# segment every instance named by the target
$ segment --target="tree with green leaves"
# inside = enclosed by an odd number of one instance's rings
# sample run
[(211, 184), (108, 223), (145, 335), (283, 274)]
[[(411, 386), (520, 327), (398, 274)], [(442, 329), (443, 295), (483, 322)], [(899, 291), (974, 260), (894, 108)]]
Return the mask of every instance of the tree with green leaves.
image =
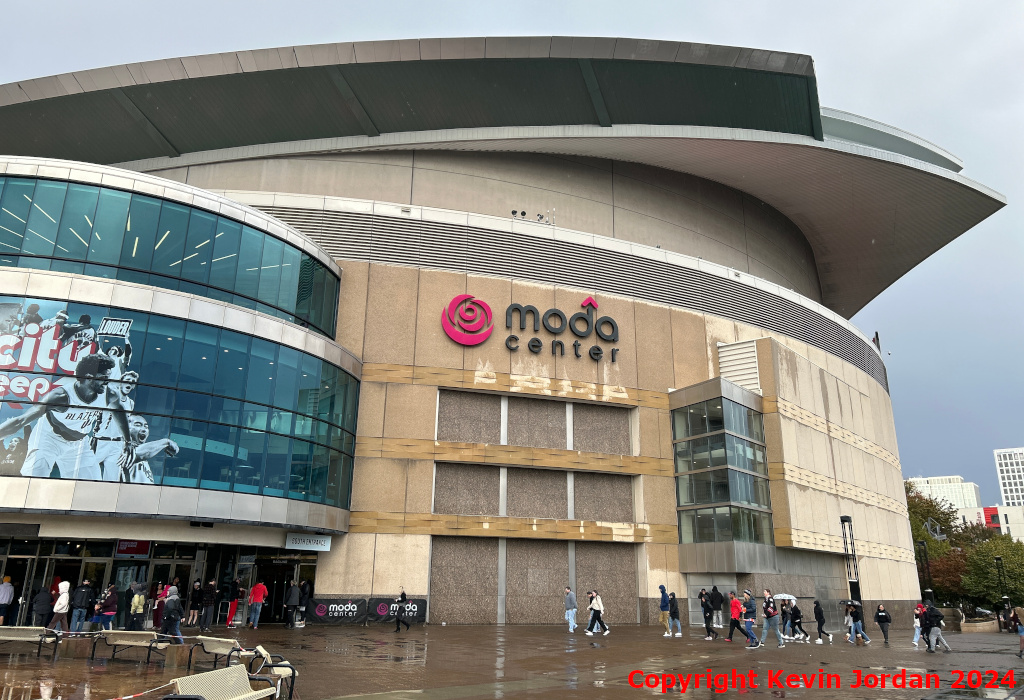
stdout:
[[(966, 555), (966, 572), (963, 577), (963, 586), (967, 595), (995, 606), (999, 610), (1001, 597), (1005, 594), (1010, 597), (1011, 604), (1019, 605), (1024, 603), (1024, 543), (1018, 542), (1008, 535), (998, 535), (971, 548)], [(1003, 559), (1005, 591), (1001, 584), (995, 562), (997, 555)]]

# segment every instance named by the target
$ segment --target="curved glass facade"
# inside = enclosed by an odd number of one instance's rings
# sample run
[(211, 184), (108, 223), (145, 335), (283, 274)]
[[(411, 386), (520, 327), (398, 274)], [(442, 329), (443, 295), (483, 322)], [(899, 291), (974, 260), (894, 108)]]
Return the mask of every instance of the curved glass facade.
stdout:
[(271, 235), (234, 220), (171, 201), (110, 188), (34, 178), (0, 177), (0, 265), (65, 272), (121, 280), (192, 293), (249, 308), (296, 323), (334, 338), (340, 281), (322, 263), (295, 247)]
[(0, 476), (25, 476), (114, 481), (223, 490), (289, 498), (347, 508), (350, 494), (359, 381), (340, 368), (294, 348), (214, 326), (152, 314), (70, 302), (0, 296)]

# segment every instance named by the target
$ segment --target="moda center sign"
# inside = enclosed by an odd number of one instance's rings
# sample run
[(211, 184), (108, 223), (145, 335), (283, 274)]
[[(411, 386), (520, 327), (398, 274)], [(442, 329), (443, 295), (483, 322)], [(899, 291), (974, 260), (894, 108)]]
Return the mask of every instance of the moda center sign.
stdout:
[[(534, 354), (539, 354), (550, 348), (551, 355), (566, 356), (567, 346), (576, 358), (588, 357), (595, 362), (601, 362), (607, 356), (615, 363), (619, 348), (613, 347), (608, 351), (600, 345), (592, 344), (596, 338), (614, 344), (619, 338), (618, 323), (610, 316), (598, 316), (598, 303), (591, 295), (580, 303), (581, 310), (569, 314), (556, 307), (542, 312), (536, 307), (513, 302), (505, 310), (505, 326), (508, 332), (504, 345), (512, 352), (518, 352), (522, 347)], [(480, 345), (488, 340), (494, 331), (494, 321), (490, 304), (467, 293), (455, 297), (443, 308), (441, 320), (444, 331), (455, 342), (468, 347)], [(540, 339), (541, 327), (554, 338)], [(531, 332), (536, 335), (527, 338)]]

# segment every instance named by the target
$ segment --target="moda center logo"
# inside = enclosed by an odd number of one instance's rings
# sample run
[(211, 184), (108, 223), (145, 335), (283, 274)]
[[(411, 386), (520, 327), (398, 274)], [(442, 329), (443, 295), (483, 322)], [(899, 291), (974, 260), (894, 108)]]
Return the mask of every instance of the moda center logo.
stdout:
[[(347, 603), (343, 604), (318, 605), (316, 611), (319, 616), (324, 616), (325, 614), (329, 616), (353, 616), (359, 613), (359, 606), (350, 599)], [(321, 608), (325, 608), (325, 612), (321, 612)]]
[[(541, 313), (535, 306), (512, 303), (506, 308), (505, 321), (509, 334), (504, 342), (509, 351), (518, 352), (522, 338), (513, 331), (527, 332), (532, 324), (533, 333), (539, 333), (541, 327), (556, 338), (550, 340), (551, 355), (565, 356), (567, 341), (556, 337), (568, 333), (575, 337), (570, 344), (575, 357), (580, 359), (583, 341), (595, 335), (601, 340), (614, 343), (620, 338), (617, 323), (611, 316), (597, 316), (598, 302), (590, 295), (580, 305), (582, 310), (569, 315), (557, 308), (551, 308)], [(484, 301), (469, 294), (462, 294), (453, 298), (442, 310), (442, 326), (446, 334), (457, 343), (464, 346), (479, 346), (492, 335), (494, 329), (491, 307)], [(525, 342), (526, 349), (533, 354), (540, 354), (546, 343), (536, 335)], [(595, 344), (586, 349), (586, 355), (596, 362), (603, 360), (606, 351), (604, 347)], [(611, 347), (609, 353), (611, 362), (616, 362), (619, 347)], [(518, 316), (518, 330), (513, 322)]]

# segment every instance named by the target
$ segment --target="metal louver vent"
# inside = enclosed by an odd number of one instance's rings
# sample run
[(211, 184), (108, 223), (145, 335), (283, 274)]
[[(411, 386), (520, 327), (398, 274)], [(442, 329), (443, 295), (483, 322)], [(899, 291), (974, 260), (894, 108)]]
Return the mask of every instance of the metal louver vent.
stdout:
[(719, 375), (723, 378), (747, 390), (760, 395), (761, 391), (757, 358), (756, 339), (728, 344), (718, 343), (718, 353)]
[(868, 373), (888, 392), (886, 370), (878, 354), (851, 330), (809, 308), (765, 290), (696, 270), (628, 253), (590, 247), (574, 243), (454, 223), (443, 223), (367, 213), (322, 211), (291, 207), (257, 207), (310, 237), (333, 257), (490, 275), (575, 287), (681, 307), (738, 321), (797, 339), (841, 358)]

